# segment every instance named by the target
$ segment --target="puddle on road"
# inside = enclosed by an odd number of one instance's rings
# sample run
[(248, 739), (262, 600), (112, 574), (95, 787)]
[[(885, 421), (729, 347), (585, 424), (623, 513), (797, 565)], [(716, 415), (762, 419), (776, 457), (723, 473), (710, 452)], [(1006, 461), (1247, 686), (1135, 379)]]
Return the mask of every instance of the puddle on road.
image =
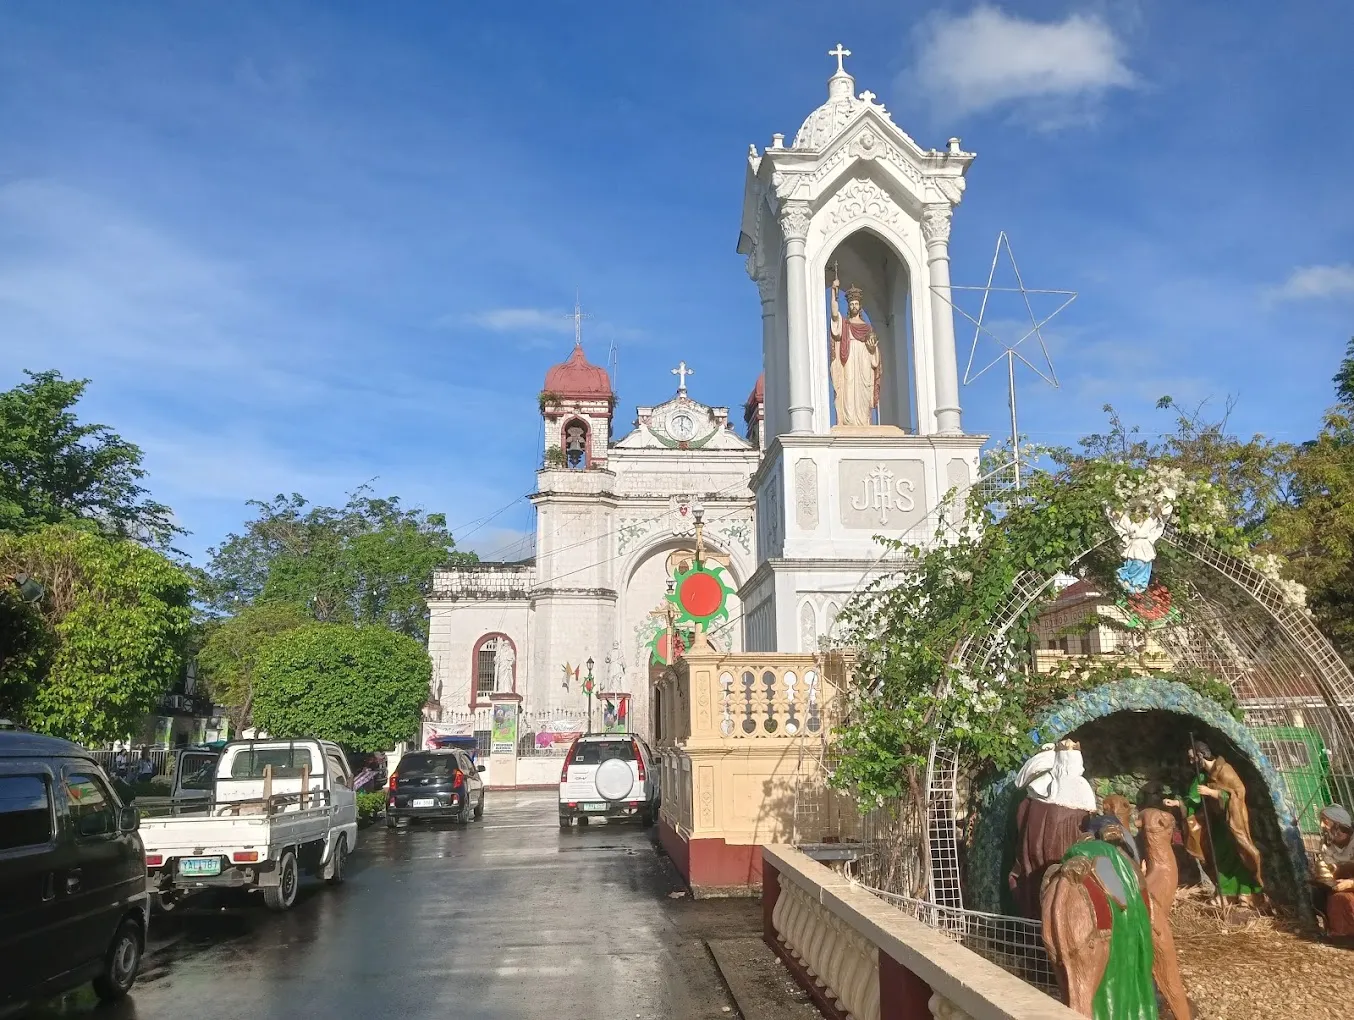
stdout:
[(574, 846), (561, 846), (557, 849), (560, 853), (589, 851), (594, 852), (601, 851), (620, 852), (630, 856), (636, 856), (638, 851), (632, 846), (621, 845), (587, 844)]

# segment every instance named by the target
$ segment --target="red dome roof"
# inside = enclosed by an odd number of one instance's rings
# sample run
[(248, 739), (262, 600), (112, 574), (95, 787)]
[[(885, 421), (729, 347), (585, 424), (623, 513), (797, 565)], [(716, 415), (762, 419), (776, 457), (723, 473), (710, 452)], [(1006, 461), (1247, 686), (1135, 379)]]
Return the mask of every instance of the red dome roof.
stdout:
[(564, 362), (551, 367), (545, 377), (544, 390), (564, 398), (586, 398), (605, 399), (613, 394), (608, 374), (605, 368), (591, 364), (585, 356), (581, 345), (576, 345), (570, 357)]
[(764, 402), (764, 396), (765, 376), (763, 372), (758, 378), (753, 389), (745, 403), (745, 407), (751, 408), (756, 405)]

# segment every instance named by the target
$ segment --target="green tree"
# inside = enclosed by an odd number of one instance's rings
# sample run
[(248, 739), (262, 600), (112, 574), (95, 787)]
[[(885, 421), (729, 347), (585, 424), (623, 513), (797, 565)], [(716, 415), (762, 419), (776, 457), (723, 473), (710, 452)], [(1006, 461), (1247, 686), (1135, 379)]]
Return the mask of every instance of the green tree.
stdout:
[(1350, 340), (1334, 380), (1338, 402), (1326, 413), (1319, 435), (1296, 450), (1292, 465), (1292, 501), (1276, 511), (1271, 522), (1274, 549), (1287, 557), (1289, 576), (1308, 588), (1308, 603), (1316, 619), (1346, 659), (1354, 660), (1354, 339)]
[(419, 641), (379, 626), (313, 623), (278, 634), (265, 643), (254, 670), (254, 723), (275, 737), (314, 737), (333, 740), (353, 750), (376, 751), (413, 736), (429, 692), (433, 664)]
[(1153, 463), (1180, 468), (1188, 478), (1211, 482), (1228, 505), (1231, 518), (1252, 543), (1268, 537), (1268, 521), (1277, 508), (1290, 503), (1293, 447), (1257, 434), (1245, 440), (1232, 432), (1229, 422), (1236, 403), (1229, 398), (1219, 418), (1206, 417), (1204, 404), (1189, 410), (1166, 395), (1158, 400), (1157, 409), (1175, 415), (1171, 428), (1156, 437), (1144, 434), (1138, 426), (1127, 426), (1111, 404), (1103, 408), (1108, 417), (1109, 430), (1082, 437), (1076, 450), (1054, 451), (1053, 458), (1058, 464), (1071, 465), (1105, 462), (1141, 468)]
[(302, 626), (312, 621), (305, 611), (288, 603), (265, 603), (245, 607), (234, 616), (208, 622), (205, 639), (197, 655), (199, 674), (215, 704), (229, 707), (235, 731), (251, 725), (252, 715), (254, 676), (259, 655), (267, 642), (280, 633)]
[(56, 371), (26, 373), (28, 381), (0, 394), (0, 531), (28, 531), (50, 524), (84, 521), (115, 537), (129, 537), (162, 546), (182, 531), (172, 523), (169, 508), (149, 499), (140, 481), (145, 477), (141, 450), (101, 424), (81, 424), (73, 410), (87, 387), (89, 380), (66, 380)]
[(427, 610), (425, 601), (434, 568), (450, 563), (475, 561), (474, 555), (456, 552), (443, 515), (404, 508), (397, 497), (373, 498), (364, 487), (353, 494), (344, 508), (312, 507), (299, 494), (250, 503), (258, 513), (241, 534), (231, 534), (211, 555), (202, 583), (203, 599), (219, 612), (233, 613), (243, 604), (284, 603), (303, 608), (315, 621), (381, 625), (427, 642)]
[(34, 606), (19, 605), (7, 595), (0, 617), (8, 618), (10, 636), (20, 635), (0, 665), (0, 712), (34, 730), (92, 745), (122, 738), (133, 732), (180, 675), (192, 617), (189, 576), (165, 556), (128, 539), (109, 538), (71, 525), (50, 525), (25, 534), (0, 534), (0, 576), (23, 571), (43, 581), (44, 598)]

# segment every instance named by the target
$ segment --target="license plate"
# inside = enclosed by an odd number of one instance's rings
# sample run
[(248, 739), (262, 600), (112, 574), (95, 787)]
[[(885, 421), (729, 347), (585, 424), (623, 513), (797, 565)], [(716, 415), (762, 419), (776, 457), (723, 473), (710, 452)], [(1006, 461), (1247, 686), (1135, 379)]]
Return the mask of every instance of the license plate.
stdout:
[(585, 811), (606, 811), (609, 806), (605, 803), (584, 803), (581, 808)]
[(186, 858), (179, 861), (179, 873), (186, 876), (212, 876), (219, 875), (221, 870), (221, 860), (216, 857), (205, 857), (203, 858)]
[(411, 806), (414, 808), (428, 808), (436, 806), (436, 800), (432, 798), (418, 798), (411, 801)]

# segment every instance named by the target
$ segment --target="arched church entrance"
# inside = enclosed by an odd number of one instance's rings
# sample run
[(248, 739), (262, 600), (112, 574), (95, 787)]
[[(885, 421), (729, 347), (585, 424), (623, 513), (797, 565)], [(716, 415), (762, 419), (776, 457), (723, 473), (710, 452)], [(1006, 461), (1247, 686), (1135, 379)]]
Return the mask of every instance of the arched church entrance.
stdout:
[[(634, 720), (651, 720), (653, 684), (666, 664), (689, 644), (689, 627), (685, 637), (666, 598), (676, 577), (686, 572), (696, 559), (695, 537), (673, 537), (649, 544), (637, 553), (626, 574), (619, 601), (620, 625), (618, 643), (627, 665), (626, 674), (632, 699), (632, 711)], [(712, 646), (723, 651), (741, 651), (741, 605), (736, 590), (744, 575), (736, 563), (734, 554), (717, 541), (704, 541), (704, 561), (707, 566), (719, 566), (731, 591), (726, 602), (727, 614), (712, 625), (707, 636)], [(672, 649), (667, 648), (670, 614), (673, 621)]]

